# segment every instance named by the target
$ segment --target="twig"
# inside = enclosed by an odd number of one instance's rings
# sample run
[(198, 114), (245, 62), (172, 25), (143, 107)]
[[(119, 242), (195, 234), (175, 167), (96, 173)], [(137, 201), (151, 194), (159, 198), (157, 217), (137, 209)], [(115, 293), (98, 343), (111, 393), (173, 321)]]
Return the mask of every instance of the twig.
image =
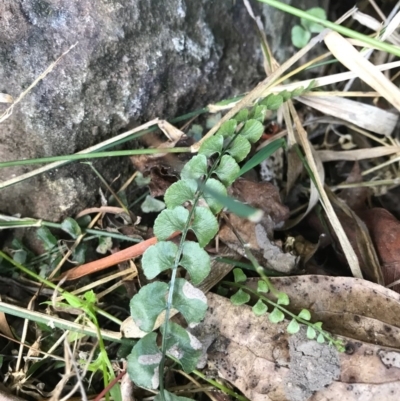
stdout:
[[(99, 260), (94, 261), (71, 269), (59, 278), (60, 279), (64, 278), (68, 281), (77, 279), (92, 273), (98, 272), (117, 264), (142, 255), (149, 247), (157, 243), (157, 237), (153, 237), (151, 238), (115, 253)], [(170, 238), (176, 237), (180, 232), (175, 232)]]

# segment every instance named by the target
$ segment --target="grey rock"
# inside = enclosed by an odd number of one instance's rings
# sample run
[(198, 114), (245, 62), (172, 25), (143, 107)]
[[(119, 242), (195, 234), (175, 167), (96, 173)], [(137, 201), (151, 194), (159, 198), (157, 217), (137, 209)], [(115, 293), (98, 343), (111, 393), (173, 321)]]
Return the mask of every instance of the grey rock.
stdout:
[(306, 335), (306, 328), (301, 326), (301, 330), (296, 334), (290, 337), (289, 341), (290, 357), (290, 369), (284, 384), (286, 395), (289, 401), (304, 401), (309, 399), (313, 393), (327, 387), (340, 377), (340, 365), (339, 354), (335, 347), (326, 343), (321, 344), (314, 340), (309, 340)]
[[(56, 67), (14, 110), (12, 116), (0, 125), (0, 161), (74, 153), (111, 137), (135, 124), (157, 117), (166, 118), (178, 115), (250, 89), (263, 77), (262, 56), (256, 30), (241, 0), (42, 0), (2, 0), (0, 6), (0, 91), (16, 97), (60, 55), (74, 43), (79, 43)], [(87, 165), (75, 164), (7, 188), (0, 191), (0, 211), (7, 213), (56, 220), (71, 214), (93, 201), (100, 183)], [(290, 29), (298, 20), (257, 2), (252, 2), (255, 12), (263, 17), (267, 34), (277, 57), (281, 62), (293, 52), (290, 42)], [(95, 162), (102, 174), (110, 181), (120, 173), (126, 174), (129, 169), (128, 157)], [(1, 169), (1, 179), (3, 181), (32, 169), (32, 166)], [(328, 0), (288, 1), (303, 9), (319, 5), (326, 6)]]

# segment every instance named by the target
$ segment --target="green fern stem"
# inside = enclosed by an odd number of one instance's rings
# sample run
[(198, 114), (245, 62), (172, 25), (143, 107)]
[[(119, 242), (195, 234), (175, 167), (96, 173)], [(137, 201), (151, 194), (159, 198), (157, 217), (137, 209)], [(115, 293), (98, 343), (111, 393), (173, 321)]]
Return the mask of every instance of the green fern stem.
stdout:
[(159, 367), (159, 372), (160, 392), (162, 400), (165, 401), (164, 394), (164, 381), (163, 379), (165, 363), (167, 346), (167, 340), (168, 326), (172, 304), (176, 275), (179, 264), (180, 259), (182, 255), (184, 242), (185, 242), (186, 238), (195, 209), (195, 206), (199, 200), (201, 196), (200, 190), (195, 198), (193, 206), (189, 213), (189, 216), (186, 222), (184, 229), (181, 234), (181, 239), (179, 244), (178, 251), (175, 257), (174, 264), (171, 275), (170, 284), (166, 306), (165, 320), (164, 324), (165, 334), (162, 338), (162, 345), (161, 349), (162, 355)]
[(242, 290), (259, 298), (273, 307), (278, 309), (288, 316), (302, 324), (311, 327), (316, 331), (322, 335), (328, 342), (336, 346), (337, 350), (343, 351), (343, 344), (341, 340), (334, 339), (330, 334), (321, 328), (317, 325), (299, 317), (278, 303), (277, 303), (262, 295), (258, 292), (242, 284), (233, 282), (223, 281), (220, 283), (228, 287), (234, 287)]
[(195, 208), (204, 193), (204, 187), (207, 181), (215, 171), (223, 156), (231, 144), (238, 134), (236, 134), (228, 144), (224, 146), (224, 148), (220, 155), (216, 159), (210, 168), (204, 180), (198, 184), (198, 190), (194, 200), (187, 220), (184, 229), (181, 234), (181, 238), (175, 258), (171, 274), (170, 284), (166, 306), (165, 323), (164, 321), (165, 334), (162, 339), (162, 344), (161, 348), (162, 356), (159, 367), (160, 393), (163, 401), (164, 401), (164, 383), (163, 379), (166, 356), (168, 325), (172, 303), (177, 270), (183, 251), (184, 244), (194, 214)]

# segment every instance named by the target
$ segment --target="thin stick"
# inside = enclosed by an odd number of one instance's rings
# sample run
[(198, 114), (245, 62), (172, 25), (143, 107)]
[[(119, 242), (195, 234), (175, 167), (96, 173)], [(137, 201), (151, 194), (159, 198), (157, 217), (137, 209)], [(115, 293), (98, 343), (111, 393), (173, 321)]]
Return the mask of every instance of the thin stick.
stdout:
[[(71, 269), (59, 278), (60, 279), (64, 278), (68, 281), (77, 279), (92, 273), (98, 272), (117, 264), (142, 255), (150, 246), (154, 245), (158, 242), (156, 236), (146, 240), (120, 251), (99, 260), (94, 261)], [(169, 237), (172, 238), (181, 233), (176, 232)]]

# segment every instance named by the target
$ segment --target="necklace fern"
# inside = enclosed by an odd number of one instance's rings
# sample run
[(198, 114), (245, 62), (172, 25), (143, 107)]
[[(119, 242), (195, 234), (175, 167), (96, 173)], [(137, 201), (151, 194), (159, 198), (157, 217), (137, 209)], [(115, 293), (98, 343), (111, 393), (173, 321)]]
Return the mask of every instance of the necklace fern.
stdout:
[[(131, 378), (138, 386), (154, 390), (160, 387), (159, 397), (164, 400), (185, 398), (175, 396), (164, 390), (163, 381), (165, 355), (180, 363), (185, 372), (193, 371), (201, 354), (201, 343), (186, 330), (177, 324), (169, 321), (171, 309), (179, 310), (189, 326), (197, 324), (204, 318), (207, 308), (207, 300), (205, 294), (194, 286), (201, 283), (210, 273), (210, 258), (204, 248), (218, 232), (218, 222), (216, 216), (224, 206), (217, 200), (227, 196), (227, 189), (239, 176), (241, 172), (238, 163), (244, 160), (250, 151), (252, 143), (258, 141), (264, 130), (263, 123), (267, 109), (276, 109), (285, 101), (304, 92), (297, 89), (295, 92), (268, 96), (250, 110), (246, 109), (242, 110), (232, 119), (225, 122), (214, 136), (203, 142), (198, 153), (183, 167), (180, 180), (169, 187), (164, 198), (166, 209), (161, 212), (154, 223), (154, 233), (159, 242), (146, 250), (142, 259), (142, 268), (147, 279), (151, 280), (168, 269), (171, 273), (170, 283), (158, 281), (145, 285), (130, 301), (131, 316), (139, 328), (149, 333), (137, 342), (128, 358), (128, 372)], [(157, 344), (157, 335), (152, 331), (161, 313), (165, 314), (164, 323), (161, 327), (162, 341), (161, 350)], [(189, 273), (191, 281), (176, 277), (178, 267), (182, 267)], [(177, 231), (182, 234), (179, 246), (167, 239)], [(194, 232), (197, 242), (185, 240), (189, 231)]]

